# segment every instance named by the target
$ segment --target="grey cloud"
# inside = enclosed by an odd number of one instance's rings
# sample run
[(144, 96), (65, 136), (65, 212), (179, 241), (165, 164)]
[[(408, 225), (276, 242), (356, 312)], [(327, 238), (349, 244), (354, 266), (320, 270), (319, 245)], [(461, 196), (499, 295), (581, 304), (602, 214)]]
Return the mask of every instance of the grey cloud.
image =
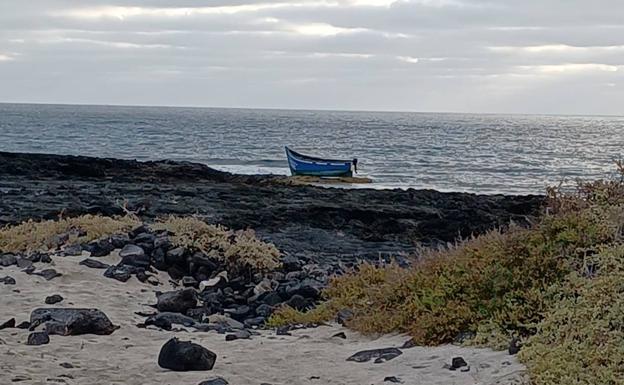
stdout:
[[(0, 101), (184, 105), (458, 111), (485, 112), (622, 113), (620, 103), (624, 94), (624, 2), (612, 0), (487, 1), (479, 0), (397, 1), (388, 6), (373, 6), (346, 0), (293, 1), (234, 1), (86, 0), (78, 1), (8, 0), (0, 4)], [(226, 7), (227, 12), (217, 13), (204, 7)], [(188, 15), (178, 8), (189, 8)], [(105, 17), (84, 10), (97, 11)]]

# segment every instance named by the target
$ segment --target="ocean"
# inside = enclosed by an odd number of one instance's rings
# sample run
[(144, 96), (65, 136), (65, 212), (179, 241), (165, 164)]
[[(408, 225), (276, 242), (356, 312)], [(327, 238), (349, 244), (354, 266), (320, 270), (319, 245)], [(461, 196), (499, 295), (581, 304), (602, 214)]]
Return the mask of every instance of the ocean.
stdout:
[(373, 178), (373, 188), (426, 188), (448, 191), (531, 194), (544, 192), (546, 186), (578, 178), (589, 179), (613, 176), (616, 170), (614, 161), (624, 156), (624, 117), (423, 113), (197, 108), (0, 104), (0, 151), (51, 153), (145, 160), (170, 159), (200, 162), (220, 170), (250, 174), (289, 174), (284, 151), (285, 144), (305, 154), (338, 158), (357, 158), (360, 175)]

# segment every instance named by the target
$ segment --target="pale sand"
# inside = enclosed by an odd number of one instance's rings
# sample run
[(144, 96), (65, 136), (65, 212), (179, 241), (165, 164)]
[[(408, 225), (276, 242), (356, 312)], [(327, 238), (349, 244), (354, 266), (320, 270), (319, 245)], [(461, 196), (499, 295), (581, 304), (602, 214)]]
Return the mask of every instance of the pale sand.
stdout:
[[(330, 326), (294, 331), (292, 336), (275, 336), (274, 331), (264, 331), (250, 340), (224, 341), (224, 336), (216, 333), (174, 332), (136, 328), (136, 324), (145, 321), (134, 311), (150, 311), (154, 309), (143, 305), (155, 303), (154, 290), (170, 290), (168, 283), (157, 288), (138, 282), (134, 276), (125, 284), (102, 276), (103, 271), (78, 265), (82, 257), (54, 257), (54, 268), (64, 275), (49, 281), (34, 275), (27, 275), (14, 266), (0, 270), (0, 277), (10, 275), (16, 279), (17, 285), (0, 285), (0, 323), (15, 316), (17, 323), (28, 319), (33, 308), (49, 306), (44, 304), (45, 297), (52, 294), (61, 294), (65, 301), (51, 306), (100, 308), (117, 325), (122, 327), (109, 336), (50, 336), (50, 344), (40, 346), (26, 346), (28, 330), (8, 329), (0, 330), (0, 384), (7, 384), (16, 379), (25, 379), (17, 384), (193, 384), (221, 375), (233, 385), (248, 384), (391, 384), (383, 381), (386, 376), (396, 376), (406, 384), (516, 384), (523, 381), (525, 368), (505, 352), (450, 346), (405, 349), (400, 357), (382, 364), (347, 362), (346, 358), (360, 350), (400, 346), (409, 338), (401, 335), (373, 338), (362, 336), (338, 326)], [(160, 347), (172, 336), (199, 343), (219, 355), (214, 370), (205, 372), (174, 372), (160, 368), (156, 363)], [(456, 356), (462, 356), (471, 367), (469, 372), (450, 371), (442, 366)], [(99, 260), (115, 264), (119, 257), (113, 255)], [(347, 339), (331, 338), (336, 332), (345, 331)], [(71, 363), (75, 368), (61, 368), (60, 363)], [(37, 264), (39, 270), (52, 266), (45, 264)], [(160, 275), (161, 282), (167, 282), (166, 276)]]

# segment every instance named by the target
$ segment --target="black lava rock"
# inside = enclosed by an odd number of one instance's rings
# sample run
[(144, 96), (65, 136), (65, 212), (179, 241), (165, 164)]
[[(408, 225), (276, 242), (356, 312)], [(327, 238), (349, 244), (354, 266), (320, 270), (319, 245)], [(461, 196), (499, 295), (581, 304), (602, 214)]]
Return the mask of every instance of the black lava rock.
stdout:
[(171, 329), (172, 324), (177, 324), (189, 327), (193, 326), (197, 322), (192, 318), (178, 313), (164, 312), (148, 317), (145, 322), (145, 325), (153, 325), (167, 330)]
[(520, 350), (520, 342), (518, 338), (514, 337), (515, 338), (512, 338), (509, 344), (508, 351), (508, 352), (510, 355), (514, 355), (518, 353)]
[(50, 280), (57, 277), (62, 276), (62, 274), (57, 272), (55, 269), (45, 269), (41, 271), (32, 273), (33, 275), (37, 275), (42, 277), (49, 281)]
[(138, 272), (137, 267), (129, 265), (120, 264), (111, 266), (105, 271), (103, 275), (108, 278), (112, 278), (121, 282), (127, 282), (130, 278), (132, 274), (136, 274)]
[(45, 298), (45, 303), (48, 304), (55, 304), (60, 302), (63, 301), (63, 297), (61, 295), (55, 294)]
[(15, 327), (21, 329), (29, 329), (31, 325), (30, 322), (26, 321), (24, 321), (15, 326)]
[(388, 361), (397, 357), (403, 353), (397, 348), (383, 348), (381, 349), (365, 350), (356, 353), (348, 358), (347, 357), (347, 361), (363, 362), (367, 362), (374, 358), (375, 358), (375, 363), (379, 363), (383, 362)]
[(115, 247), (113, 245), (108, 239), (103, 239), (91, 242), (85, 246), (85, 249), (90, 252), (91, 257), (100, 257), (105, 256), (109, 254), (113, 251)]
[(461, 357), (453, 357), (452, 360), (451, 366), (448, 368), (451, 370), (456, 370), (462, 367), (467, 367), (468, 365), (465, 360)]
[(39, 345), (48, 344), (50, 340), (48, 334), (45, 332), (32, 332), (28, 337), (27, 341), (27, 345)]
[(79, 244), (76, 244), (65, 247), (63, 250), (63, 255), (66, 256), (77, 256), (82, 254), (82, 248)]
[(108, 335), (114, 332), (118, 327), (114, 325), (104, 313), (97, 309), (49, 308), (39, 308), (32, 311), (30, 318), (31, 330), (41, 324), (46, 323), (46, 330), (48, 329), (47, 323), (56, 323), (55, 330), (63, 329), (61, 333), (55, 333), (53, 334), (72, 335), (90, 334), (103, 335)]
[(7, 321), (1, 324), (0, 325), (0, 330), (7, 328), (14, 328), (16, 323), (15, 318), (12, 318)]
[(231, 341), (239, 339), (248, 339), (251, 337), (251, 333), (249, 331), (245, 330), (240, 330), (231, 334), (227, 334), (225, 337), (225, 341)]
[(86, 266), (90, 268), (101, 269), (106, 269), (110, 267), (111, 265), (95, 260), (95, 259), (88, 258), (83, 260), (78, 264), (81, 265)]
[(349, 309), (341, 309), (338, 313), (336, 317), (336, 322), (342, 325), (343, 325), (351, 319), (352, 319), (354, 315), (352, 311)]
[(0, 266), (9, 266), (13, 265), (17, 263), (17, 258), (14, 254), (6, 253), (8, 254), (4, 254), (0, 255)]
[(398, 378), (394, 376), (386, 376), (383, 381), (386, 382), (398, 383), (402, 383), (402, 381)]
[(0, 282), (2, 282), (6, 285), (15, 285), (16, 283), (15, 279), (9, 276), (5, 276), (4, 278), (0, 278)]
[(217, 357), (215, 353), (197, 344), (187, 341), (180, 341), (176, 338), (172, 338), (162, 346), (158, 358), (158, 365), (163, 368), (179, 371), (211, 370), (215, 363)]
[(139, 246), (132, 244), (127, 244), (120, 250), (119, 255), (122, 259), (120, 264), (146, 268), (149, 267), (149, 256), (146, 255), (144, 250)]
[(184, 313), (189, 309), (195, 308), (197, 304), (197, 299), (196, 290), (190, 288), (180, 290), (165, 292), (157, 296), (157, 309), (161, 312), (171, 312)]

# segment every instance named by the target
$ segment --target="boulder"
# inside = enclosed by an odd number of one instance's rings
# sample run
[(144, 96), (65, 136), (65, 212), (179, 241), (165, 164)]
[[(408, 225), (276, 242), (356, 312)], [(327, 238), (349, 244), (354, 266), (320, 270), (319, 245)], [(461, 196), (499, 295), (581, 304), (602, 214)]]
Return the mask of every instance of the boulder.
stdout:
[(250, 339), (251, 335), (252, 334), (248, 331), (243, 329), (244, 330), (239, 330), (231, 334), (227, 334), (225, 337), (225, 341), (231, 341), (239, 339)]
[(50, 321), (58, 323), (64, 327), (65, 331), (62, 335), (80, 335), (85, 334), (108, 335), (114, 332), (119, 327), (114, 325), (104, 313), (97, 309), (71, 308), (39, 308), (32, 311), (30, 318), (31, 330), (39, 325)]
[(197, 295), (195, 290), (191, 288), (166, 292), (157, 295), (157, 309), (161, 312), (169, 312), (184, 313), (189, 309), (195, 308), (197, 304)]
[(110, 241), (114, 248), (116, 248), (120, 249), (130, 242), (130, 237), (126, 234), (115, 234), (110, 237)]
[(158, 358), (158, 365), (163, 368), (170, 369), (176, 371), (188, 371), (211, 370), (215, 363), (217, 357), (216, 354), (205, 348), (200, 345), (187, 341), (180, 341), (176, 338), (172, 338), (162, 346)]
[(45, 332), (34, 332), (30, 334), (29, 335), (27, 341), (27, 345), (39, 345), (48, 344), (50, 340), (48, 334)]
[(452, 360), (451, 366), (449, 367), (448, 368), (453, 371), (459, 369), (463, 367), (468, 367), (468, 365), (466, 361), (461, 357), (453, 357)]
[(9, 266), (13, 265), (17, 263), (17, 258), (14, 254), (6, 253), (8, 254), (4, 254), (0, 255), (0, 266)]
[(66, 256), (77, 256), (82, 254), (82, 247), (78, 244), (74, 244), (69, 246), (68, 246), (63, 249), (63, 255)]
[(105, 256), (111, 253), (115, 248), (111, 242), (107, 239), (103, 239), (91, 242), (85, 246), (85, 250), (89, 251), (92, 257), (100, 257)]
[(120, 264), (146, 268), (149, 267), (150, 262), (149, 260), (149, 256), (146, 255), (144, 250), (139, 246), (132, 244), (127, 244), (120, 250), (119, 255), (122, 259)]
[(48, 304), (55, 304), (60, 302), (63, 301), (63, 297), (61, 295), (55, 294), (45, 298), (45, 303)]
[(168, 251), (167, 252), (165, 256), (165, 260), (167, 265), (182, 265), (186, 262), (185, 259), (185, 251), (184, 247), (177, 247)]
[(117, 265), (109, 266), (103, 275), (108, 278), (116, 279), (121, 282), (125, 282), (129, 280), (132, 274), (137, 273), (137, 268), (134, 266), (121, 264)]

